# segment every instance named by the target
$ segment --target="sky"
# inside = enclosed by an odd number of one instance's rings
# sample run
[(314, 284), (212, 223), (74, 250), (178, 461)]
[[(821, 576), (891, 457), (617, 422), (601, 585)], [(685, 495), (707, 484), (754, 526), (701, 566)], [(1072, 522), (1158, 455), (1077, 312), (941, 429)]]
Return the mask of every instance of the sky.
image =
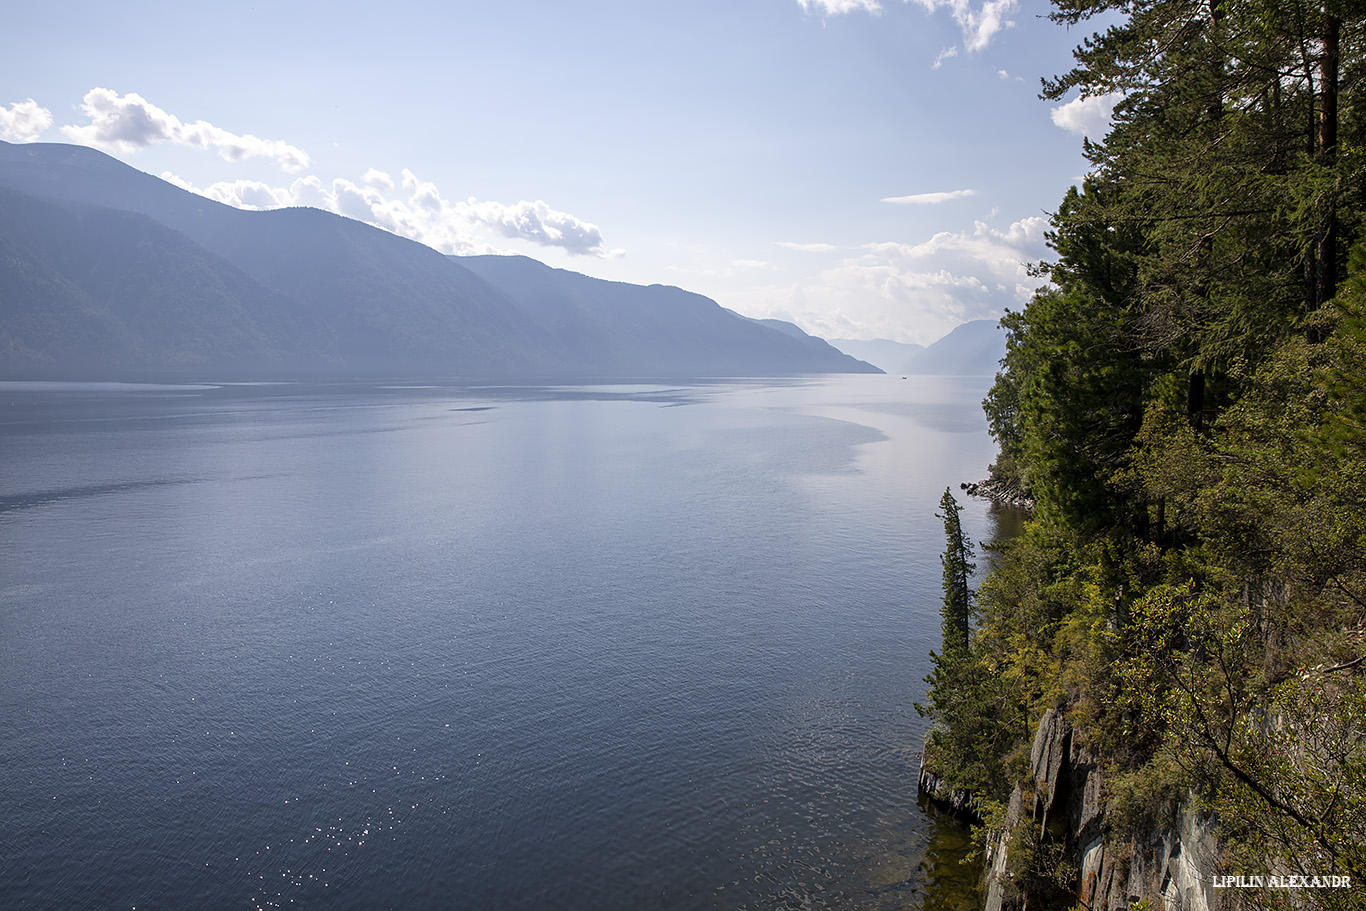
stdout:
[(445, 2), (194, 4), (130, 0), (118, 3), (21, 4), (9, 8), (0, 74), (0, 139), (80, 143), (206, 196), (249, 209), (309, 204), (371, 223), (452, 254), (517, 253), (602, 279), (686, 287), (747, 316), (784, 318), (821, 337), (930, 343), (963, 322), (1022, 307), (1038, 283), (1025, 266), (1047, 256), (1048, 216), (1085, 171), (1081, 136), (1103, 136), (1109, 99), (1039, 100), (1040, 80), (1068, 70), (1072, 49), (1088, 34), (1049, 22), (1047, 4), (1028, 0), (578, 0), (449, 0)]

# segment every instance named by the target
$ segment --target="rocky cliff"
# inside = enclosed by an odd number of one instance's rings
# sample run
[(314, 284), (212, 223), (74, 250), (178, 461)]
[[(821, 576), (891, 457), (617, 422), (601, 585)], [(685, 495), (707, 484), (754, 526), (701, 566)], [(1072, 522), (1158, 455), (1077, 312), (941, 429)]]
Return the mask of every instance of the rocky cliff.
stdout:
[(977, 803), (971, 794), (967, 791), (951, 789), (945, 784), (942, 774), (933, 768), (923, 750), (920, 757), (918, 781), (918, 791), (945, 808), (972, 822), (981, 822), (981, 817), (977, 810)]
[(1026, 911), (1041, 905), (1024, 894), (1043, 885), (1076, 906), (1094, 911), (1129, 911), (1139, 900), (1166, 911), (1216, 911), (1222, 906), (1212, 883), (1219, 851), (1212, 820), (1187, 807), (1169, 825), (1136, 838), (1118, 838), (1107, 825), (1105, 787), (1099, 763), (1061, 714), (1050, 709), (1040, 721), (1031, 752), (1032, 782), (1015, 787), (1002, 829), (990, 838), (986, 858), (987, 911)]

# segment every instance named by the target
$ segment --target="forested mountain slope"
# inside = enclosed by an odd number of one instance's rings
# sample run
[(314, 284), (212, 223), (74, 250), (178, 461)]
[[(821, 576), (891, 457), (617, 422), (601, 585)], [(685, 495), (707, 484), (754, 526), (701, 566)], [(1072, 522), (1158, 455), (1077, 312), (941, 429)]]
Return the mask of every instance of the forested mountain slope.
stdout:
[(835, 372), (876, 372), (876, 368), (739, 316), (702, 296), (671, 288), (595, 281), (515, 256), (481, 266), (495, 281), (474, 273), (461, 259), (360, 222), (308, 207), (247, 212), (195, 195), (88, 148), (46, 143), (0, 144), (0, 185), (6, 200), (0, 215), (0, 369), (15, 376), (36, 370), (63, 376), (190, 369), (277, 376), (321, 373), (551, 379), (659, 376), (753, 376)]
[[(1366, 10), (1361, 4), (1055, 0), (1053, 19), (1068, 26), (1114, 22), (1076, 49), (1076, 68), (1044, 85), (1047, 98), (1122, 93), (1108, 138), (1086, 146), (1092, 174), (1064, 197), (1052, 221), (1050, 281), (1020, 313), (1007, 313), (1008, 354), (985, 405), (1001, 454), (993, 472), (1030, 490), (1038, 505), (1024, 535), (1003, 545), (977, 595), (970, 647), (937, 655), (928, 708), (937, 720), (926, 753), (952, 786), (977, 793), (989, 821), (1001, 826), (1013, 789), (1023, 813), (998, 839), (995, 903), (1091, 908), (1101, 876), (1076, 832), (1046, 826), (1054, 794), (1036, 793), (1039, 721), (1069, 725), (1072, 757), (1096, 763), (1104, 779), (1100, 835), (1137, 869), (1156, 832), (1173, 831), (1186, 810), (1213, 821), (1219, 834), (1218, 873), (1350, 876), (1356, 888), (1238, 890), (1239, 907), (1362, 908), (1366, 874), (1366, 273), (1361, 243), (1366, 186)], [(1232, 899), (1205, 883), (1210, 908)], [(1172, 899), (1160, 893), (1141, 895), (1155, 908)], [(1129, 907), (1123, 893), (1103, 907)]]

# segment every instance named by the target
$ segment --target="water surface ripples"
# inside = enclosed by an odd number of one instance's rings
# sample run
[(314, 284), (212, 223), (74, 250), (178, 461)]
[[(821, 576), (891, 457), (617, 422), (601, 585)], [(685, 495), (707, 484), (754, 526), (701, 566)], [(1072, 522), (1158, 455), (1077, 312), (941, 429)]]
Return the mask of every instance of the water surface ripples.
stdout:
[[(982, 382), (855, 377), (773, 383), (551, 388), (196, 386), (174, 388), (0, 384), (9, 406), (0, 418), (0, 550), (0, 765), (3, 769), (0, 890), (8, 907), (329, 908), (933, 908), (956, 888), (932, 855), (953, 850), (954, 828), (915, 801), (914, 757), (925, 728), (912, 709), (937, 638), (940, 530), (934, 511), (943, 488), (982, 474), (992, 455), (977, 408)], [(986, 511), (968, 504), (969, 528), (984, 535)]]

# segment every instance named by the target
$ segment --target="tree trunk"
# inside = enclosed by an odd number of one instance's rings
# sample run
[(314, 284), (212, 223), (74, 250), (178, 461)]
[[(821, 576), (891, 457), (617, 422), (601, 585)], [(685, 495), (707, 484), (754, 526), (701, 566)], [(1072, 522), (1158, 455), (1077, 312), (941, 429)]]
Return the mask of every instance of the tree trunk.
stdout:
[(1203, 370), (1192, 370), (1188, 376), (1187, 395), (1187, 413), (1189, 421), (1196, 431), (1203, 430), (1203, 417), (1205, 394), (1205, 375)]
[[(1325, 2), (1323, 24), (1323, 52), (1320, 69), (1320, 101), (1317, 152), (1320, 164), (1330, 170), (1335, 163), (1338, 134), (1338, 110), (1340, 51), (1340, 19), (1329, 11)], [(1338, 270), (1338, 229), (1336, 211), (1336, 186), (1326, 190), (1320, 205), (1318, 232), (1315, 250), (1314, 294), (1310, 309), (1315, 311), (1335, 296)], [(1309, 335), (1310, 342), (1322, 341), (1321, 334), (1311, 328)]]

